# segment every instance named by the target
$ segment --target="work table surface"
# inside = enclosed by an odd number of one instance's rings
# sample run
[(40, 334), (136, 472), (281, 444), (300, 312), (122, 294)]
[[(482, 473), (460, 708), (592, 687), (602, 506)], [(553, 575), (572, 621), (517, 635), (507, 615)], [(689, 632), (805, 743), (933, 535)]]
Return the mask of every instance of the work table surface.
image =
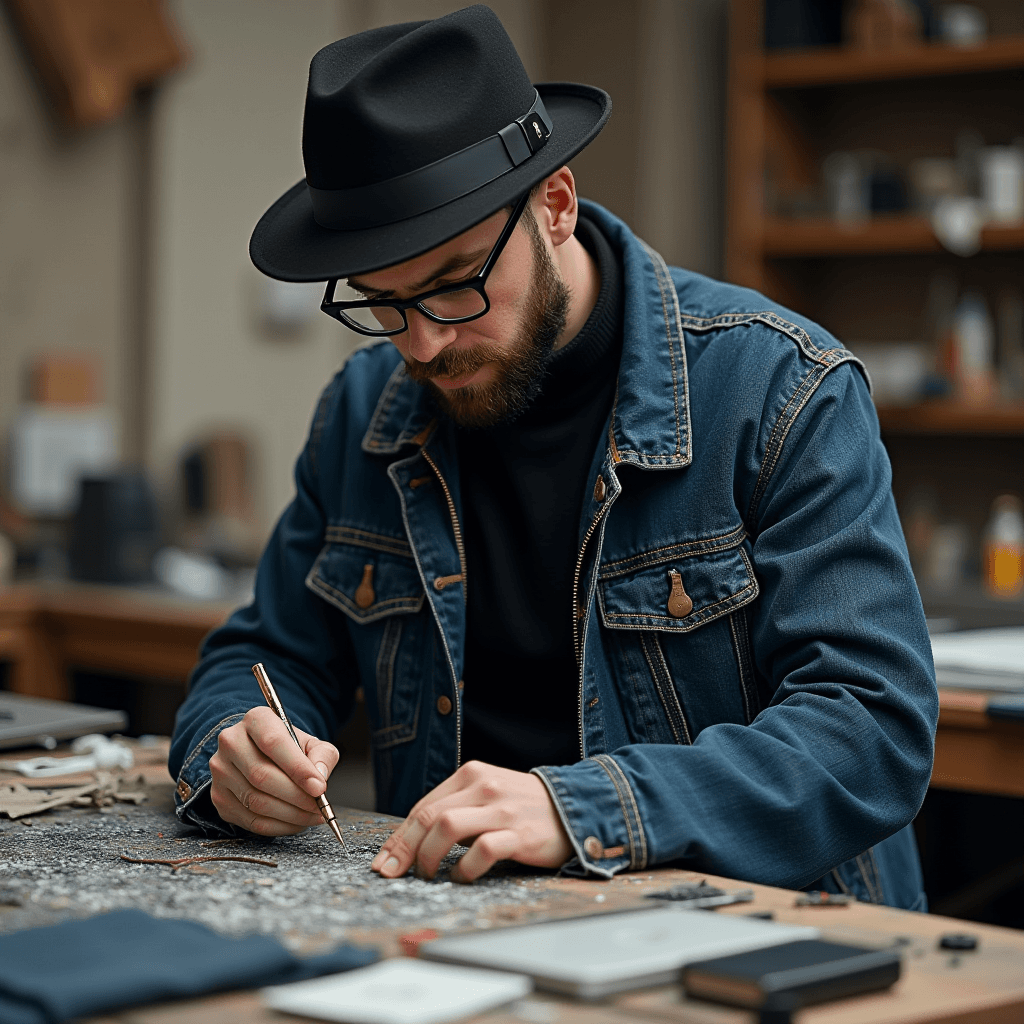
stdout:
[[(797, 908), (791, 891), (672, 869), (622, 874), (608, 882), (562, 878), (513, 866), (472, 886), (453, 885), (442, 872), (437, 880), (383, 880), (367, 866), (396, 820), (380, 814), (337, 810), (350, 851), (346, 857), (325, 827), (273, 842), (250, 840), (215, 843), (178, 823), (173, 814), (172, 784), (157, 764), (133, 770), (149, 798), (143, 804), (55, 810), (24, 821), (0, 819), (0, 933), (129, 906), (161, 916), (196, 919), (226, 933), (269, 932), (299, 952), (312, 952), (342, 941), (375, 945), (387, 956), (400, 954), (400, 938), (429, 927), (441, 933), (490, 929), (541, 920), (651, 905), (646, 895), (685, 881), (707, 880), (725, 889), (754, 888), (755, 902), (720, 908), (713, 913), (743, 914), (772, 911), (779, 922), (817, 925), (828, 938), (876, 947), (898, 944), (904, 952), (903, 978), (888, 992), (806, 1009), (796, 1019), (807, 1024), (876, 1024), (948, 1020), (998, 1022), (1024, 1020), (1024, 933), (869, 905)], [(588, 1005), (538, 993), (513, 1009), (476, 1018), (489, 1023), (529, 1021), (608, 1024), (647, 1020), (702, 1024), (737, 1024), (755, 1019), (751, 1013), (684, 999), (675, 986), (638, 991)], [(283, 1019), (261, 1006), (257, 993), (247, 992), (128, 1010), (102, 1020), (111, 1024), (169, 1024), (180, 1021), (216, 1024)], [(128, 862), (122, 858), (170, 860), (196, 856), (234, 856), (274, 862), (275, 866), (245, 861), (202, 861), (181, 868)], [(978, 951), (956, 955), (938, 949), (938, 937), (952, 931), (967, 931), (979, 938)]]

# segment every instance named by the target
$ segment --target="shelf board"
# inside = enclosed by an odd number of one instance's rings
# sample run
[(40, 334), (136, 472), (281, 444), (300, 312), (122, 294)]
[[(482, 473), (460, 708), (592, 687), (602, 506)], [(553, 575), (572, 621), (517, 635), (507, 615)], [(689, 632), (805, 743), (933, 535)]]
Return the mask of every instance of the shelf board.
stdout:
[(772, 54), (749, 59), (763, 63), (763, 82), (767, 88), (794, 88), (889, 80), (946, 76), (1020, 69), (1024, 69), (1024, 34), (992, 39), (978, 46), (962, 47), (939, 43), (922, 43), (885, 50), (860, 50), (847, 47), (826, 47)]
[[(776, 217), (764, 218), (763, 252), (766, 257), (785, 258), (877, 255), (886, 254), (926, 254), (947, 252), (936, 237), (928, 218), (916, 215), (895, 214), (876, 217), (862, 222), (847, 223), (828, 218), (791, 219)], [(1024, 251), (1024, 224), (986, 226), (982, 232), (981, 243), (983, 251)]]
[(877, 410), (882, 434), (953, 434), (1024, 436), (1024, 404), (999, 404), (975, 406), (949, 401), (936, 401), (907, 406), (879, 406)]

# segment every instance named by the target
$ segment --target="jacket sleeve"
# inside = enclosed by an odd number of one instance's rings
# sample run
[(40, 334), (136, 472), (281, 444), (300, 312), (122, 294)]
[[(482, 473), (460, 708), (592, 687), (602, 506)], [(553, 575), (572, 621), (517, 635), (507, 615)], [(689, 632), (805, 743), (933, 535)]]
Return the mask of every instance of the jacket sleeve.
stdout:
[(691, 746), (631, 745), (564, 767), (537, 769), (554, 799), (576, 849), (580, 868), (603, 875), (675, 860), (717, 874), (786, 887), (802, 887), (909, 824), (920, 807), (930, 778), (938, 702), (926, 625), (891, 491), (891, 475), (870, 396), (859, 372), (847, 364), (831, 370), (791, 425), (774, 467), (762, 464), (762, 495), (748, 523), (761, 597), (751, 610), (751, 641), (757, 669), (773, 697), (749, 726), (721, 723), (704, 728)]
[(279, 520), (259, 564), (252, 603), (236, 611), (223, 626), (212, 632), (202, 644), (199, 663), (191, 675), (188, 696), (178, 712), (169, 758), (169, 771), (177, 781), (175, 801), (178, 818), (208, 830), (233, 834), (238, 830), (219, 819), (209, 798), (210, 777), (209, 760), (217, 748), (219, 732), (241, 720), (249, 709), (265, 704), (251, 669), (256, 662), (263, 661), (295, 728), (325, 739), (333, 736), (342, 718), (350, 713), (357, 684), (348, 630), (340, 627), (327, 604), (305, 587), (306, 578), (325, 540), (325, 518), (318, 492), (318, 451), (325, 419), (339, 387), (339, 377), (323, 394), (310, 437), (295, 467), (296, 495)]

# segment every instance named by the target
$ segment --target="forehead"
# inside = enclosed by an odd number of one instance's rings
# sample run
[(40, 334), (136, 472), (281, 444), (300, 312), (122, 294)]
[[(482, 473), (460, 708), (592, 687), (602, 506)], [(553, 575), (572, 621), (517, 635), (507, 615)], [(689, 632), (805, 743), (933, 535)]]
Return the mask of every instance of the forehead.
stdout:
[(500, 210), (483, 221), (447, 242), (415, 258), (369, 273), (354, 275), (348, 280), (351, 285), (364, 285), (376, 291), (396, 291), (413, 282), (421, 282), (434, 276), (454, 259), (477, 253), (484, 256), (490, 251), (508, 218), (508, 211)]

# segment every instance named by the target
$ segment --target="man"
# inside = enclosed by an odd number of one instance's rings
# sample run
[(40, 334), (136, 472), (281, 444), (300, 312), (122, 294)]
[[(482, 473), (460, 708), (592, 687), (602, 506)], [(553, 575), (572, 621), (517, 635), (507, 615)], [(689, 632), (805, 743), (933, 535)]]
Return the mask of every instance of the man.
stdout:
[[(911, 827), (930, 775), (937, 702), (929, 641), (892, 498), (889, 469), (860, 365), (823, 329), (753, 293), (672, 268), (604, 209), (579, 201), (567, 161), (599, 132), (611, 108), (601, 90), (574, 84), (531, 85), (499, 21), (480, 5), (435, 21), (371, 30), (326, 47), (312, 61), (302, 142), (307, 176), (265, 214), (250, 249), (259, 269), (285, 280), (328, 280), (324, 311), (379, 342), (357, 352), (324, 392), (296, 472), (296, 492), (262, 558), (254, 600), (208, 638), (177, 723), (170, 765), (178, 780), (178, 816), (213, 830), (283, 835), (320, 823), (315, 802), (339, 756), (329, 738), (362, 688), (371, 725), (379, 809), (406, 816), (371, 865), (383, 876), (434, 872), (456, 842), (470, 846), (452, 876), (471, 881), (501, 859), (601, 876), (670, 862), (771, 884), (852, 892), (863, 899), (923, 909), (920, 872)], [(300, 751), (261, 699), (249, 667), (264, 661), (304, 744)], [(342, 279), (359, 295), (336, 297)]]

